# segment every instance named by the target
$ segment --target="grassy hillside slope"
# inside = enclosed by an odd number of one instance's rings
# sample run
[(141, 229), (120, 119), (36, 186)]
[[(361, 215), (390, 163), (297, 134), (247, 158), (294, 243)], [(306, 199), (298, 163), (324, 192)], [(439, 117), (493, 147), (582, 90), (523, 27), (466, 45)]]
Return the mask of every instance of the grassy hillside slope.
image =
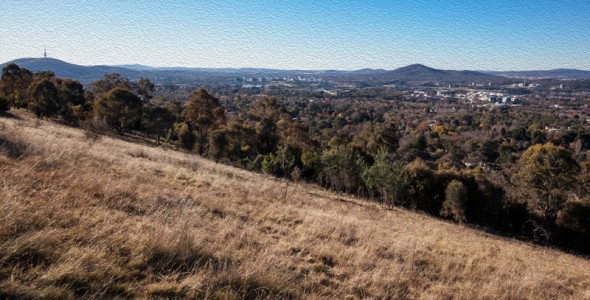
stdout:
[(0, 193), (0, 298), (52, 298), (177, 297), (223, 299), (286, 298), (478, 298), (577, 299), (590, 298), (590, 261), (554, 250), (494, 236), (401, 209), (386, 210), (372, 203), (337, 196), (311, 185), (290, 185), (285, 195), (285, 182), (226, 166), (183, 153), (105, 137), (95, 140), (87, 138), (82, 130), (33, 119), (24, 112), (15, 112), (16, 118), (0, 117)]

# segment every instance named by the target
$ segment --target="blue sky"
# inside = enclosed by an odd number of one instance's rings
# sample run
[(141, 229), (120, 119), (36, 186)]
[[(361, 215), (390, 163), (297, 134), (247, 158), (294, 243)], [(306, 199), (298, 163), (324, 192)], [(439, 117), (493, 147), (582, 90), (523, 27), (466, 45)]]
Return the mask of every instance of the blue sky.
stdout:
[(156, 66), (217, 67), (261, 67), (285, 69), (345, 69), (375, 68), (392, 69), (419, 62), (435, 68), (450, 69), (523, 70), (562, 68), (576, 68), (590, 70), (590, 1), (330, 1), (196, 1), (97, 1), (51, 1), (1, 0), (0, 5), (0, 63), (22, 57), (40, 57), (46, 44), (48, 56), (83, 65), (108, 64), (140, 64)]

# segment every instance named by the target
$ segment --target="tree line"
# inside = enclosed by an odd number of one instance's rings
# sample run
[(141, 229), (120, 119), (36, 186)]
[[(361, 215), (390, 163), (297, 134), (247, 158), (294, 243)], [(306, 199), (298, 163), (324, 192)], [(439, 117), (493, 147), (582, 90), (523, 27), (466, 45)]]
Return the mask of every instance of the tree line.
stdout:
[[(388, 208), (403, 206), (460, 223), (474, 224), (509, 234), (563, 247), (588, 254), (590, 250), (590, 165), (582, 150), (586, 147), (580, 134), (569, 143), (552, 140), (538, 127), (504, 129), (496, 126), (510, 119), (502, 112), (477, 116), (456, 114), (434, 126), (417, 122), (412, 124), (403, 115), (383, 114), (363, 102), (350, 106), (353, 112), (338, 111), (330, 104), (292, 105), (275, 97), (261, 96), (244, 104), (243, 98), (237, 97), (232, 102), (222, 101), (203, 88), (193, 90), (184, 102), (154, 96), (155, 86), (146, 78), (133, 82), (116, 74), (108, 74), (86, 87), (74, 80), (58, 78), (51, 72), (34, 73), (10, 63), (3, 68), (0, 86), (0, 110), (28, 109), (39, 118), (51, 118), (76, 126), (92, 123), (101, 123), (121, 136), (132, 131), (152, 136), (157, 144), (164, 142), (198, 155), (289, 180), (313, 182), (339, 193), (349, 193), (378, 201)], [(481, 167), (461, 168), (456, 165), (457, 158), (466, 158), (465, 151), (477, 154), (482, 162), (495, 162), (506, 170), (485, 170)], [(463, 145), (458, 128), (487, 128), (491, 138), (478, 144), (471, 139)], [(419, 113), (426, 115), (430, 112), (424, 107)]]

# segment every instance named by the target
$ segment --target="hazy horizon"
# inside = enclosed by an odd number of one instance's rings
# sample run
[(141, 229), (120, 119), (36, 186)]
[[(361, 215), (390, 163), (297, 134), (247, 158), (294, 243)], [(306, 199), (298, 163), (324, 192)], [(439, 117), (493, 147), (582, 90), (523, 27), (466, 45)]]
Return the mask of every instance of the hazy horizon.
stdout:
[[(134, 63), (125, 63), (121, 64), (90, 64), (86, 65), (78, 64), (74, 64), (80, 66), (89, 67), (105, 66), (108, 67), (119, 67), (131, 69), (134, 67), (141, 67), (159, 69), (263, 69), (283, 71), (348, 71), (371, 70), (380, 70), (389, 71), (414, 65), (422, 65), (426, 67), (439, 70), (460, 71), (492, 72), (524, 72), (545, 71), (560, 70), (558, 69), (569, 70), (590, 71), (588, 70), (577, 68), (563, 68), (541, 69), (531, 69), (527, 70), (523, 69), (501, 70), (485, 69), (442, 69), (434, 68), (430, 66), (418, 63), (414, 63), (398, 67), (394, 69), (374, 68), (344, 69), (312, 69), (290, 68), (279, 68), (257, 67), (203, 67), (195, 66), (197, 67), (189, 66), (156, 66)], [(23, 59), (42, 59), (45, 57), (27, 57), (15, 58), (4, 62), (0, 62), (0, 64), (7, 63)], [(74, 63), (57, 58), (48, 56), (45, 58), (57, 60), (72, 64)]]
[(0, 32), (1, 53), (0, 61), (4, 62), (25, 57), (42, 57), (45, 46), (50, 57), (81, 65), (119, 65), (138, 64), (154, 67), (223, 68), (261, 68), (291, 70), (355, 70), (367, 68), (391, 70), (413, 64), (422, 64), (436, 69), (457, 70), (546, 70), (562, 68), (590, 70), (590, 28), (587, 24), (590, 7), (589, 1), (551, 2), (476, 1), (468, 4), (418, 1), (393, 3), (382, 1), (359, 3), (351, 1), (329, 1), (318, 3), (310, 1), (271, 2), (255, 1), (245, 3), (236, 1), (213, 2), (176, 1), (170, 4), (125, 1), (116, 3), (60, 1), (9, 1), (0, 2), (5, 17)]

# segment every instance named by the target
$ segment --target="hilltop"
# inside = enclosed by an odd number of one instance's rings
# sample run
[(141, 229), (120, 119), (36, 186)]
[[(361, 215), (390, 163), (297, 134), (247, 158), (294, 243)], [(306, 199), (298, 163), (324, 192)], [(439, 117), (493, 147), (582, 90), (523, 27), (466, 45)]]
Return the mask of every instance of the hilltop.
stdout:
[(379, 76), (386, 80), (399, 81), (429, 81), (452, 82), (466, 82), (475, 81), (480, 82), (484, 81), (491, 82), (496, 82), (505, 80), (505, 78), (493, 75), (481, 73), (473, 71), (467, 71), (443, 70), (431, 68), (421, 64), (415, 64), (385, 72)]
[(136, 138), (123, 139), (106, 136), (97, 138), (81, 130), (34, 118), (28, 112), (12, 110), (13, 117), (0, 117), (0, 176), (2, 180), (0, 199), (0, 298), (43, 298), (186, 297), (220, 299), (289, 298), (520, 298), (581, 299), (590, 297), (590, 261), (558, 251), (496, 236), (402, 209), (388, 210), (372, 202), (331, 193), (309, 184), (288, 185), (283, 181), (212, 162), (190, 154), (155, 146)]
[(44, 71), (51, 71), (55, 73), (57, 77), (61, 77), (74, 79), (84, 83), (89, 83), (103, 77), (105, 73), (119, 73), (124, 76), (131, 79), (136, 79), (140, 77), (140, 72), (126, 68), (111, 66), (83, 66), (70, 63), (60, 60), (52, 58), (21, 58), (6, 63), (0, 66), (3, 67), (7, 64), (14, 63), (20, 67), (28, 69), (33, 72)]

